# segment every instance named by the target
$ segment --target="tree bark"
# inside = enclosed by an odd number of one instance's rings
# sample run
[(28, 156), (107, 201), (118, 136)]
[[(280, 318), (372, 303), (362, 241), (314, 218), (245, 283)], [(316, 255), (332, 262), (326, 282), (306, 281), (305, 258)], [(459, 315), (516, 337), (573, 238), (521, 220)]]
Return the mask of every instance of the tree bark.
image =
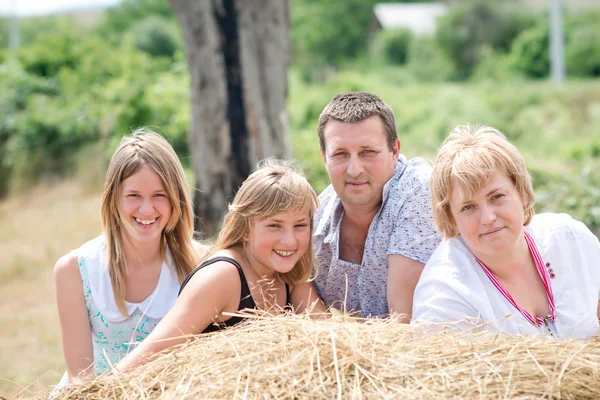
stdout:
[(289, 0), (171, 0), (171, 4), (181, 23), (191, 78), (191, 114), (189, 140), (197, 191), (194, 200), (196, 219), (196, 229), (212, 237), (219, 229), (229, 201), (259, 160), (271, 156), (288, 158), (290, 154), (286, 106), (287, 88), (287, 70), (289, 62)]

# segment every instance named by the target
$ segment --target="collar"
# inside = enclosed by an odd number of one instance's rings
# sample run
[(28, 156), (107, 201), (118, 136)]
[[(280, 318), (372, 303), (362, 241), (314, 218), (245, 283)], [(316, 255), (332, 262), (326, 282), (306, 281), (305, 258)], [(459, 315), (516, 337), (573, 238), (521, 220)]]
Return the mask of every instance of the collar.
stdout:
[[(121, 322), (129, 318), (122, 315), (118, 309), (114, 298), (110, 275), (106, 265), (106, 249), (103, 241), (93, 254), (81, 254), (84, 258), (88, 272), (88, 280), (91, 291), (92, 300), (106, 321), (113, 322)], [(180, 285), (177, 275), (174, 269), (171, 253), (167, 249), (167, 262), (163, 262), (158, 282), (154, 290), (144, 301), (137, 303), (125, 302), (127, 312), (130, 317), (138, 309), (146, 316), (155, 319), (161, 319), (173, 305), (177, 297)]]
[[(323, 212), (314, 232), (314, 236), (325, 236), (324, 243), (332, 243), (335, 239), (335, 235), (339, 230), (339, 226), (344, 213), (343, 206), (341, 200), (330, 184), (323, 193), (331, 192), (331, 196), (324, 206)], [(401, 154), (395, 167), (394, 174), (385, 184), (382, 190), (382, 203), (379, 210), (381, 210), (389, 197), (392, 188), (396, 186), (397, 181), (400, 179), (406, 168), (407, 162), (405, 156)]]

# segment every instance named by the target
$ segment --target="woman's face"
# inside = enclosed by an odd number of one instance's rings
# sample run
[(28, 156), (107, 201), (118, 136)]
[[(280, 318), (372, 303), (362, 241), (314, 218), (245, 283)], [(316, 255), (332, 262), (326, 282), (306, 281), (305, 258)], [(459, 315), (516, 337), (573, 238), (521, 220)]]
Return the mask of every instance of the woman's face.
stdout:
[(502, 172), (496, 171), (489, 183), (473, 194), (473, 198), (465, 198), (464, 193), (457, 183), (453, 183), (450, 204), (450, 209), (460, 234), (473, 254), (478, 258), (489, 262), (495, 260), (502, 260), (507, 253), (518, 248), (519, 241), (523, 239), (524, 209), (522, 200), (511, 179)]

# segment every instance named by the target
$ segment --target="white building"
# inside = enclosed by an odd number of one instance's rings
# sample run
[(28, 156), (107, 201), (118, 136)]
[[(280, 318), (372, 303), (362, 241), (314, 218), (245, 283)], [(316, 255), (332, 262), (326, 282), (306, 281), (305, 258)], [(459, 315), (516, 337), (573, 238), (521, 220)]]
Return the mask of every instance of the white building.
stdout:
[(448, 5), (441, 3), (435, 3), (385, 3), (375, 4), (374, 11), (376, 21), (374, 30), (383, 29), (405, 28), (409, 30), (417, 36), (429, 36), (434, 34), (436, 29), (436, 19), (448, 13)]

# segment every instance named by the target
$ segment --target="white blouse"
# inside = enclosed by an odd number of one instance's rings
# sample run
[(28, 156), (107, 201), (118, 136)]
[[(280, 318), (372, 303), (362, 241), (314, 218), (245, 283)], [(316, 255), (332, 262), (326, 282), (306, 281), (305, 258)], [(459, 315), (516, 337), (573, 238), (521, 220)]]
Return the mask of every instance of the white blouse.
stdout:
[[(427, 263), (415, 290), (413, 302), (413, 322), (454, 322), (468, 319), (470, 324), (476, 321), (490, 323), (490, 328), (513, 334), (544, 334), (544, 330), (529, 323), (494, 286), (460, 236), (442, 242)], [(530, 224), (525, 228), (534, 240), (544, 262), (555, 273), (550, 282), (554, 295), (556, 308), (555, 325), (558, 337), (570, 337), (586, 340), (599, 333), (598, 304), (600, 297), (600, 243), (594, 234), (582, 223), (565, 214), (544, 213), (534, 216)]]

